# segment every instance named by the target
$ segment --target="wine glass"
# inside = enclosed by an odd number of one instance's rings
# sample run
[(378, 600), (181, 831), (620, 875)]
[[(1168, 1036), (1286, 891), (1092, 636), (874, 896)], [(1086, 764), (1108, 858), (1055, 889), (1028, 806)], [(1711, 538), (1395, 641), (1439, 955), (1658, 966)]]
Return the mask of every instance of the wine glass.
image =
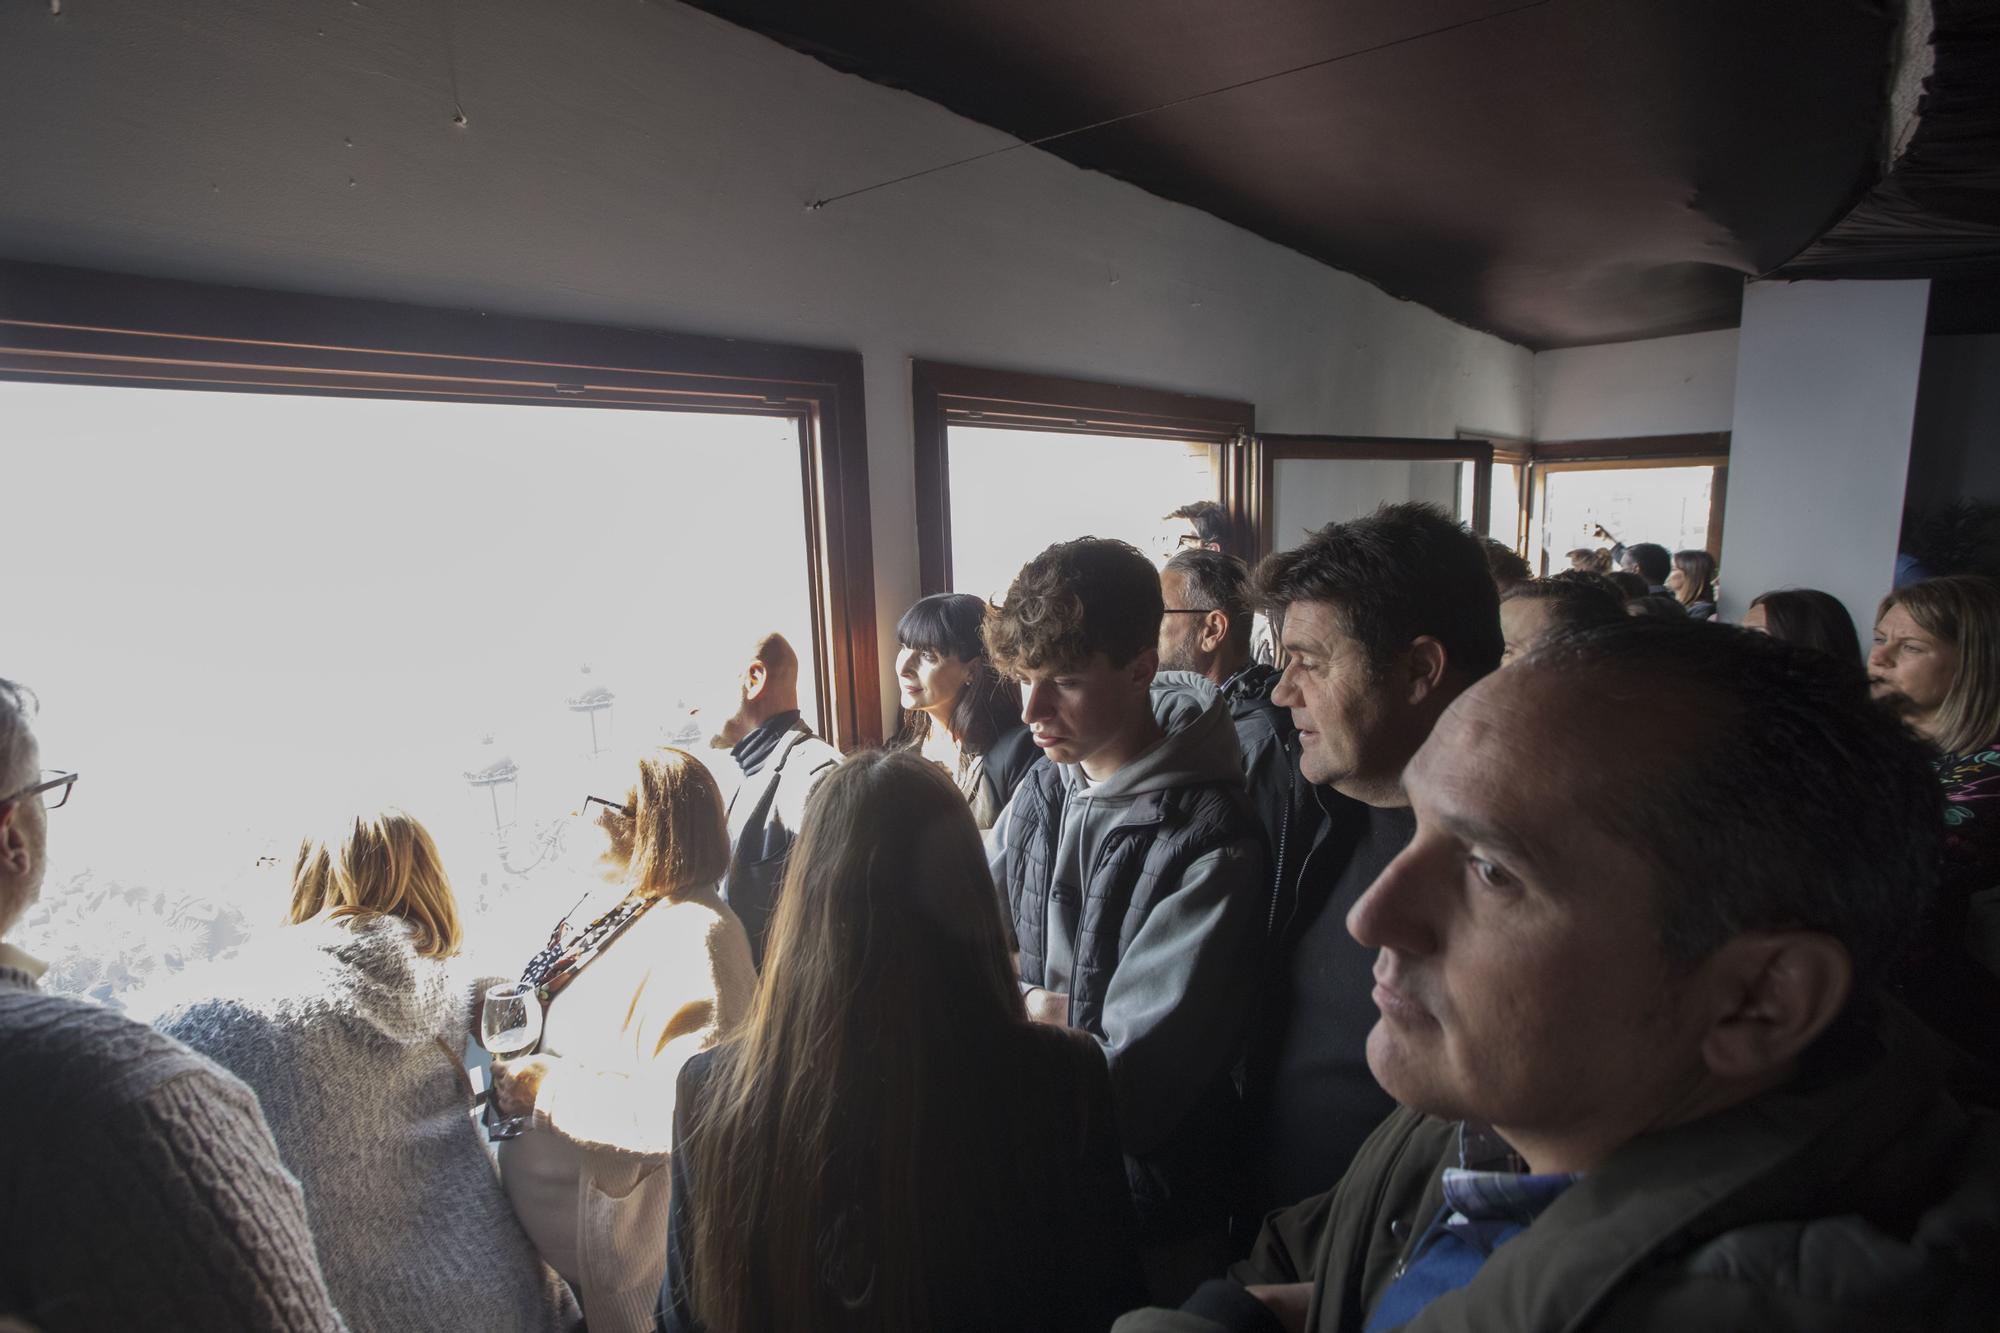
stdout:
[[(490, 987), (484, 994), (481, 1013), (481, 1045), (498, 1061), (510, 1060), (533, 1051), (540, 1039), (543, 1027), (543, 1010), (536, 985), (529, 982), (510, 982)], [(498, 1094), (490, 1094), (488, 1125), (489, 1137), (496, 1140), (516, 1137), (531, 1127), (531, 1117), (498, 1118)]]

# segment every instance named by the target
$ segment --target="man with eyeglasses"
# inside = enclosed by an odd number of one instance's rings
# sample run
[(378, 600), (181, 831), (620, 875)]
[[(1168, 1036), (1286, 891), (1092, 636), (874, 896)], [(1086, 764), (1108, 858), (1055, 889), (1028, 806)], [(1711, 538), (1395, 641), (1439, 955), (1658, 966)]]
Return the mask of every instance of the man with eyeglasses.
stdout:
[(1273, 903), (1288, 874), (1294, 875), (1324, 816), (1299, 779), (1295, 728), (1290, 710), (1276, 706), (1270, 698), (1280, 672), (1252, 658), (1251, 572), (1243, 561), (1216, 549), (1185, 549), (1168, 561), (1159, 577), (1165, 606), (1159, 634), (1160, 671), (1167, 680), (1221, 699), (1228, 708), (1242, 750), (1249, 797), (1270, 839)]
[(6, 1092), (0, 1104), (0, 1312), (20, 1316), (45, 1333), (116, 1328), (343, 1329), (321, 1277), (299, 1186), (287, 1173), (253, 1094), (242, 1083), (179, 1043), (94, 1004), (38, 990), (43, 965), (4, 939), (39, 894), (46, 871), (48, 813), (68, 802), (77, 774), (39, 769), (39, 747), (30, 725), (31, 693), (0, 678), (0, 1047), (7, 1061)]

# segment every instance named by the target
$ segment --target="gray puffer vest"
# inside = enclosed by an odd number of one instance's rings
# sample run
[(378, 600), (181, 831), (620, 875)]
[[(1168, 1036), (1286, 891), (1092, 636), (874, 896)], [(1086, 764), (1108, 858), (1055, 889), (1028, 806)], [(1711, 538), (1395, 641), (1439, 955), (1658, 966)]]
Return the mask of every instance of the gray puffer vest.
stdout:
[[(1246, 827), (1256, 827), (1256, 816), (1243, 792), (1219, 782), (1144, 793), (1106, 837), (1085, 880), (1069, 1005), (1070, 1025), (1103, 1038), (1102, 1009), (1107, 985), (1121, 958), (1159, 899), (1179, 886), (1186, 868), (1203, 856), (1240, 842)], [(1016, 791), (1005, 890), (1018, 940), (1021, 979), (1029, 985), (1044, 985), (1049, 894), (1073, 892), (1069, 885), (1058, 885), (1055, 864), (1067, 791), (1060, 768), (1048, 764), (1033, 770)]]

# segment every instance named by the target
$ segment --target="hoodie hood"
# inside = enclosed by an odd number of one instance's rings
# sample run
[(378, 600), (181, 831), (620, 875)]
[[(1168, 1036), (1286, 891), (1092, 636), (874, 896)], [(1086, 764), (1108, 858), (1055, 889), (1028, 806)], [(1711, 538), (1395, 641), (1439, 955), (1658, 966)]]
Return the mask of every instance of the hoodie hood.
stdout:
[(1191, 673), (1169, 672), (1156, 676), (1150, 691), (1154, 718), (1167, 734), (1102, 783), (1089, 784), (1079, 765), (1059, 765), (1066, 787), (1073, 793), (1086, 790), (1093, 804), (1118, 802), (1183, 786), (1221, 782), (1241, 788), (1244, 782), (1241, 750), (1227, 704), (1207, 680)]

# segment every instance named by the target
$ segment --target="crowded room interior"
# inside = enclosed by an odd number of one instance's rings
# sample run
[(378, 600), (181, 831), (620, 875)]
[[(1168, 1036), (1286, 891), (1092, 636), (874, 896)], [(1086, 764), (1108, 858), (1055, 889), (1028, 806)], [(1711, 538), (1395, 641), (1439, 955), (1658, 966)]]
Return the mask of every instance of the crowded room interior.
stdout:
[(0, 14), (0, 529), (13, 539), (0, 621), (0, 1333), (136, 1329), (576, 1333), (1565, 1333), (1685, 1330), (1992, 1333), (2000, 1311), (2000, 0), (1178, 0), (869, 2), (13, 0)]

